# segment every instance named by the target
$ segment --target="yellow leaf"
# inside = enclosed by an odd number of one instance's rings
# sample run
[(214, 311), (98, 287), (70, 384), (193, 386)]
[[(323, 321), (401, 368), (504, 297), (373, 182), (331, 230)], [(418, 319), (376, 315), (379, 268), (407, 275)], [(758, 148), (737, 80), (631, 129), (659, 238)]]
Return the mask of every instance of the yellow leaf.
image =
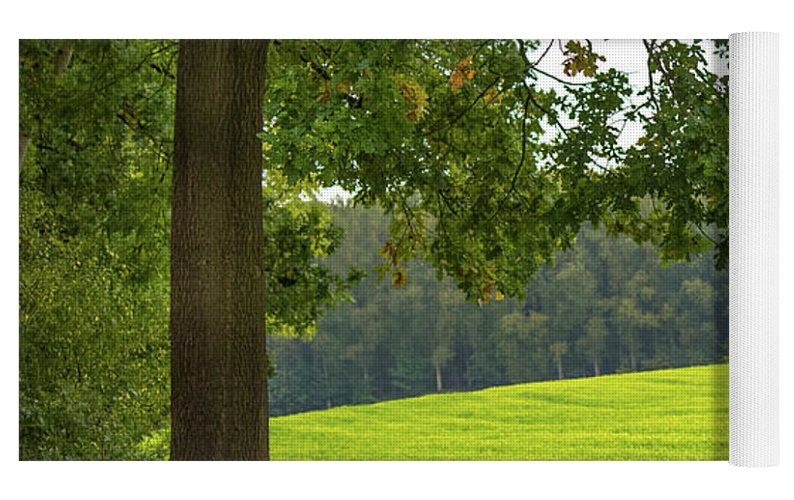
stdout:
[(480, 300), (481, 304), (486, 304), (490, 301), (492, 292), (493, 292), (493, 288), (489, 283), (482, 288)]
[(399, 259), (397, 259), (397, 248), (392, 244), (391, 240), (387, 240), (383, 247), (380, 249), (379, 253), (382, 257), (391, 261), (394, 266), (399, 265)]
[(315, 100), (318, 102), (325, 103), (329, 102), (330, 94), (330, 89), (329, 85), (327, 81), (323, 80), (321, 84), (321, 93)]
[(496, 100), (497, 103), (502, 103), (503, 95), (495, 88), (490, 88), (483, 97), (484, 103), (489, 104)]
[(338, 93), (347, 94), (351, 92), (352, 88), (352, 83), (349, 81), (345, 80), (340, 82), (336, 85), (336, 90)]
[(422, 86), (411, 80), (402, 78), (397, 81), (398, 88), (403, 98), (410, 108), (406, 113), (406, 117), (410, 122), (414, 123), (421, 119), (423, 115), (427, 112), (428, 102), (428, 95)]

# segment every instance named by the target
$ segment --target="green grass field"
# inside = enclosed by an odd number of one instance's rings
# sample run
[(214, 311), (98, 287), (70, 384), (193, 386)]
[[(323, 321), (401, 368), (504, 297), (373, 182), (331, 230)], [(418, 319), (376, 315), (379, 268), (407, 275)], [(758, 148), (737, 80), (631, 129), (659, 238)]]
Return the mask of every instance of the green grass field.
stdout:
[(271, 458), (275, 460), (726, 460), (728, 451), (727, 364), (498, 387), (474, 392), (432, 395), (367, 405), (334, 408), (271, 419)]

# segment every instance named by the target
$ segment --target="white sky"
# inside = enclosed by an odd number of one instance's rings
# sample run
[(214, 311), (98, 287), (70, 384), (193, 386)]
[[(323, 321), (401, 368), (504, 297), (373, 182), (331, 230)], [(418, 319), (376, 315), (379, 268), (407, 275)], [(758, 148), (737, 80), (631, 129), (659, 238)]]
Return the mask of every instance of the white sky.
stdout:
[[(613, 68), (628, 75), (630, 85), (638, 92), (648, 84), (647, 53), (642, 39), (592, 39), (593, 49), (597, 54), (605, 57), (607, 61), (599, 61), (599, 70)], [(565, 57), (561, 52), (556, 41), (553, 47), (538, 66), (539, 69), (568, 81), (583, 83), (591, 79), (580, 74), (573, 78), (564, 75), (562, 70)], [(721, 59), (713, 54), (714, 50), (713, 42), (704, 39), (703, 44), (706, 50), (706, 58), (712, 71), (721, 76), (728, 73), (727, 61)], [(621, 146), (627, 146), (633, 144), (643, 135), (643, 130), (640, 124), (635, 122), (627, 125), (621, 136)], [(565, 93), (565, 89), (562, 84), (542, 75), (538, 75), (541, 88), (553, 88), (559, 93)], [(541, 40), (540, 46), (534, 53), (536, 59), (545, 50), (550, 40)], [(563, 47), (567, 40), (562, 40)], [(683, 40), (689, 42), (693, 40)]]

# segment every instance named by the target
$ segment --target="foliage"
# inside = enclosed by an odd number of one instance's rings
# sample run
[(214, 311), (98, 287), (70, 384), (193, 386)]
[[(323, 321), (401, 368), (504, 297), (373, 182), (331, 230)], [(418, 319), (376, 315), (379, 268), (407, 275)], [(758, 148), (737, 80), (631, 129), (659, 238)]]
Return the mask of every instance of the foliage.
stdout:
[[(169, 41), (23, 41), (20, 45), (20, 133), (30, 138), (20, 176), (20, 456), (24, 459), (116, 459), (137, 457), (136, 444), (167, 422), (169, 415), (169, 341), (168, 336), (171, 131), (173, 127), (175, 44)], [(267, 323), (272, 334), (310, 336), (317, 318), (337, 301), (348, 297), (347, 290), (362, 277), (355, 269), (340, 277), (316, 262), (334, 251), (343, 234), (331, 224), (328, 208), (312, 198), (316, 187), (307, 181), (289, 187), (279, 171), (267, 172), (263, 188), (267, 259), (265, 266), (268, 298)], [(68, 65), (57, 75), (53, 68), (65, 47), (74, 52)]]
[[(274, 46), (269, 64), (272, 73), (266, 107), (266, 160), (293, 180), (315, 175), (322, 185), (340, 185), (356, 193), (356, 202), (382, 206), (392, 217), (391, 236), (382, 249), (384, 268), (398, 287), (408, 282), (404, 263), (421, 255), (442, 273), (453, 278), (470, 300), (488, 301), (497, 296), (518, 296), (541, 263), (551, 261), (555, 250), (571, 245), (582, 222), (605, 223), (610, 230), (657, 244), (664, 260), (682, 261), (716, 246), (719, 266), (726, 260), (727, 80), (708, 71), (702, 42), (647, 41), (650, 78), (646, 89), (632, 89), (625, 74), (598, 66), (605, 58), (595, 53), (590, 42), (567, 41), (564, 69), (568, 76), (585, 75), (587, 82), (568, 81), (540, 70), (537, 65), (553, 46), (554, 40), (541, 52), (539, 42), (519, 40), (337, 41), (283, 41)], [(620, 146), (621, 130), (632, 121), (642, 123), (648, 135), (634, 146)], [(548, 77), (562, 83), (568, 91), (559, 94), (541, 84)], [(717, 239), (706, 233), (710, 225), (718, 229)], [(646, 209), (646, 200), (653, 199), (653, 210)]]
[[(270, 414), (277, 415), (426, 394), (440, 390), (453, 391), (472, 390), (490, 386), (558, 378), (560, 369), (565, 378), (720, 362), (727, 353), (727, 273), (714, 270), (709, 254), (691, 262), (662, 267), (653, 247), (637, 245), (626, 237), (613, 238), (604, 230), (584, 226), (572, 248), (555, 256), (556, 266), (544, 266), (527, 286), (525, 302), (508, 299), (480, 305), (468, 302), (450, 279), (436, 281), (433, 269), (419, 261), (405, 264), (411, 279), (404, 287), (395, 287), (371, 275), (351, 290), (352, 302), (342, 304), (319, 319), (315, 336), (307, 340), (270, 339), (269, 350), (277, 366), (270, 384)], [(344, 229), (347, 236), (335, 254), (324, 259), (324, 264), (340, 275), (352, 266), (375, 267), (379, 261), (377, 251), (389, 237), (389, 217), (379, 210), (339, 205), (332, 207), (334, 224)]]
[[(166, 74), (174, 56), (172, 45), (166, 42), (71, 42), (23, 41), (20, 45), (20, 128), (31, 137), (20, 175), (20, 457), (24, 459), (86, 459), (131, 458), (133, 445), (140, 437), (168, 421), (167, 327), (168, 281), (166, 170), (170, 153), (168, 135), (174, 83)], [(75, 50), (69, 65), (60, 75), (52, 67), (64, 47)]]
[(315, 322), (328, 309), (333, 307), (337, 301), (348, 300), (350, 287), (357, 283), (365, 274), (354, 265), (350, 267), (345, 278), (320, 265), (319, 260), (334, 253), (342, 238), (342, 230), (332, 224), (329, 208), (315, 199), (316, 188), (306, 181), (290, 186), (278, 170), (267, 170), (263, 187), (266, 261), (265, 266), (268, 333), (287, 337), (310, 336), (315, 332)]
[[(624, 152), (624, 167), (607, 178), (605, 185), (615, 217), (607, 223), (612, 230), (628, 234), (636, 241), (650, 241), (658, 246), (660, 254), (665, 260), (678, 261), (713, 247), (717, 267), (721, 269), (727, 265), (728, 251), (728, 172), (727, 165), (728, 143), (728, 77), (715, 75), (708, 68), (702, 42), (686, 43), (674, 40), (645, 41), (648, 54), (649, 83), (639, 94), (644, 99), (627, 113), (627, 119), (638, 120), (644, 127), (646, 134)], [(724, 43), (717, 42), (717, 54), (723, 58), (727, 57)], [(643, 207), (636, 201), (649, 197), (654, 201), (651, 207)], [(634, 198), (634, 206), (625, 202)]]

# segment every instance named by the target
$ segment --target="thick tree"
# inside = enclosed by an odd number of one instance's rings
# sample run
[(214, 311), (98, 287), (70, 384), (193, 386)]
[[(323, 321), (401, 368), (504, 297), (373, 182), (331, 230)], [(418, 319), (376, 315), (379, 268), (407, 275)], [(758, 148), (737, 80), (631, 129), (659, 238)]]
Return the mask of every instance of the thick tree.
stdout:
[(182, 41), (179, 55), (174, 144), (171, 255), (172, 414), (171, 458), (177, 460), (260, 460), (268, 458), (267, 363), (265, 341), (265, 320), (264, 239), (262, 217), (262, 145), (256, 135), (262, 130), (262, 109), (268, 41)]

